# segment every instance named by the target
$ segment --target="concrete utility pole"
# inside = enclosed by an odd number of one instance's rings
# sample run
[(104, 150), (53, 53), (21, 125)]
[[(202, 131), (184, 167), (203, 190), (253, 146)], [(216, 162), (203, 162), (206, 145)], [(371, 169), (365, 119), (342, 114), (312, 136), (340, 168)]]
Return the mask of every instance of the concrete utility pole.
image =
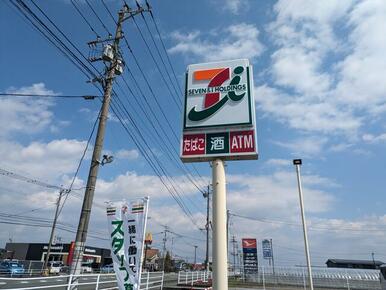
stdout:
[(120, 40), (123, 36), (122, 31), (122, 23), (126, 20), (146, 10), (141, 7), (135, 10), (132, 10), (125, 4), (118, 14), (118, 18), (116, 30), (112, 45), (112, 50), (113, 56), (109, 66), (106, 72), (105, 78), (102, 82), (104, 90), (103, 100), (96, 138), (86, 187), (81, 213), (76, 236), (73, 261), (72, 262), (70, 273), (74, 275), (80, 274), (81, 268), (81, 263), (83, 259), (83, 251), (85, 246), (93, 200), (98, 173), (103, 146), (106, 126), (111, 98), (111, 94), (116, 71), (122, 63), (119, 51), (119, 44)]
[(209, 272), (209, 235), (210, 219), (209, 214), (210, 216), (210, 186), (208, 186), (208, 188), (207, 192), (204, 192), (203, 195), (207, 200), (207, 209), (206, 228), (206, 250), (205, 267), (207, 272)]
[(227, 225), (226, 202), (226, 191), (225, 174), (224, 161), (220, 159), (215, 159), (212, 163), (212, 174), (213, 182), (212, 180), (213, 190), (212, 204), (213, 210), (213, 242), (212, 246), (213, 266), (213, 290), (228, 290), (227, 254)]
[(197, 263), (197, 247), (199, 247), (195, 245), (194, 248), (194, 265), (198, 264)]
[(236, 250), (236, 246), (237, 242), (234, 235), (233, 234), (231, 242), (233, 247), (232, 253), (233, 259), (233, 270), (235, 276), (236, 274), (236, 254), (237, 256)]
[(62, 189), (61, 189), (57, 200), (55, 213), (53, 222), (50, 235), (47, 251), (47, 252), (44, 263), (43, 270), (45, 275), (48, 275), (48, 266), (49, 258), (51, 250), (52, 242), (54, 237), (56, 225), (59, 214), (59, 209), (62, 197), (64, 192), (68, 192), (66, 190)]
[(272, 266), (273, 274), (275, 277), (275, 272), (274, 257), (273, 244), (272, 239), (270, 239), (271, 252)]
[(313, 285), (312, 272), (311, 266), (309, 249), (307, 233), (307, 228), (304, 209), (303, 195), (302, 188), (300, 173), (300, 165), (302, 164), (302, 160), (300, 159), (296, 159), (292, 161), (296, 168), (297, 177), (298, 185), (299, 197), (300, 203), (301, 213), (303, 228), (304, 239), (306, 258), (307, 264), (308, 274), (310, 289), (312, 290), (314, 289)]
[(167, 226), (164, 226), (165, 230), (164, 230), (163, 247), (163, 256), (162, 267), (162, 271), (165, 271), (165, 266), (166, 250), (167, 234)]

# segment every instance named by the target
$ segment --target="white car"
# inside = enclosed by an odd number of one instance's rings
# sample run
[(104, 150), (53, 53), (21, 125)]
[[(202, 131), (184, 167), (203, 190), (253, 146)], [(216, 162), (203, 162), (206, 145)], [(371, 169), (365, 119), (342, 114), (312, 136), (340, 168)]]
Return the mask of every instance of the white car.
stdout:
[(48, 265), (49, 273), (52, 274), (59, 274), (61, 272), (63, 265), (61, 262), (55, 261), (51, 261), (47, 263), (49, 264)]
[(84, 273), (92, 273), (92, 269), (91, 264), (93, 263), (89, 262), (82, 262), (81, 267), (81, 272)]
[(113, 264), (108, 264), (110, 265), (106, 265), (100, 268), (100, 272), (103, 273), (113, 273), (114, 271), (114, 269)]

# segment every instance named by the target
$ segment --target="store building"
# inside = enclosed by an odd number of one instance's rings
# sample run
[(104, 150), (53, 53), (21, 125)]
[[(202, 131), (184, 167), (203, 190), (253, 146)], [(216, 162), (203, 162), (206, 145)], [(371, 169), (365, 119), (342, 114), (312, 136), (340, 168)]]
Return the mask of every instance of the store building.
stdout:
[(384, 262), (375, 260), (361, 260), (341, 259), (328, 259), (326, 262), (327, 267), (332, 268), (343, 268), (364, 269), (379, 269), (380, 265), (384, 264)]
[[(44, 261), (47, 254), (48, 244), (44, 243), (7, 243), (5, 249), (7, 254), (7, 258), (12, 259), (32, 261)], [(58, 243), (51, 246), (50, 260), (59, 261), (66, 265), (70, 265), (73, 257), (74, 247), (74, 242), (69, 243)], [(99, 265), (104, 265), (112, 263), (110, 249), (99, 248), (95, 247), (86, 246), (84, 252), (83, 261), (88, 262), (95, 263)]]

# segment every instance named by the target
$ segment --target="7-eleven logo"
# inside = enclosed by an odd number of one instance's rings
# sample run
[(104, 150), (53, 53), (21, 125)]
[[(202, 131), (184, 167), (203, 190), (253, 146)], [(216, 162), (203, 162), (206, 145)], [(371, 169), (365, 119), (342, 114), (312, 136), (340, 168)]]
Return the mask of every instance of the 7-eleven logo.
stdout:
[[(209, 81), (208, 88), (212, 88), (215, 87), (220, 86), (226, 81), (230, 78), (230, 72), (229, 68), (220, 68), (216, 69), (213, 69), (197, 71), (194, 72), (193, 75), (194, 80), (198, 81), (202, 81), (204, 80)], [(220, 95), (219, 91), (214, 93), (208, 93), (205, 95), (204, 104), (204, 108), (207, 108), (217, 103), (220, 99)]]
[[(229, 68), (218, 68), (194, 71), (193, 76), (193, 80), (197, 82), (203, 81), (207, 81), (209, 82), (206, 88), (190, 89), (189, 93), (193, 95), (196, 94), (204, 94), (204, 100), (202, 108), (198, 109), (196, 105), (189, 111), (188, 116), (189, 120), (194, 121), (201, 121), (211, 116), (221, 109), (226, 104), (229, 102), (238, 102), (242, 100), (246, 93), (245, 93), (246, 88), (245, 85), (240, 85), (241, 76), (245, 69), (243, 66), (238, 66), (232, 70)], [(241, 90), (244, 91), (243, 93), (236, 93)], [(229, 80), (230, 80), (229, 84), (224, 84)]]

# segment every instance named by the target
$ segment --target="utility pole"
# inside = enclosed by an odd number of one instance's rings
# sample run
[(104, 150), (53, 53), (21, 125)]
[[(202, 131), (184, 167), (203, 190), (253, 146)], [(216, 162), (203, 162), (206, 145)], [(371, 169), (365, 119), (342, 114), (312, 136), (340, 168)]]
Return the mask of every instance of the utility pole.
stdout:
[(167, 230), (167, 226), (164, 226), (164, 230), (163, 247), (163, 256), (162, 267), (162, 271), (165, 271), (165, 266), (166, 250), (167, 234), (168, 228)]
[(310, 258), (308, 239), (307, 232), (307, 228), (304, 209), (303, 195), (302, 188), (300, 173), (300, 165), (302, 164), (302, 160), (300, 159), (296, 159), (292, 161), (296, 168), (297, 177), (298, 185), (299, 197), (301, 212), (302, 221), (303, 227), (304, 241), (306, 257), (307, 264), (308, 274), (310, 289), (313, 290), (313, 282), (311, 265)]
[(234, 277), (236, 274), (236, 254), (237, 256), (236, 250), (236, 246), (237, 242), (234, 235), (233, 234), (231, 242), (233, 246), (232, 254), (233, 258), (233, 267)]
[[(95, 143), (92, 156), (86, 188), (83, 201), (82, 208), (75, 241), (74, 256), (71, 267), (70, 273), (74, 275), (80, 274), (81, 268), (81, 263), (83, 259), (83, 253), (87, 236), (88, 229), (92, 206), (99, 166), (104, 161), (100, 161), (102, 152), (106, 126), (111, 98), (111, 94), (114, 80), (117, 72), (122, 68), (123, 62), (119, 50), (119, 44), (120, 40), (123, 36), (122, 29), (122, 23), (126, 20), (136, 15), (145, 11), (149, 11), (141, 7), (135, 10), (133, 10), (125, 4), (118, 14), (118, 19), (114, 38), (112, 40), (111, 50), (112, 56), (109, 60), (110, 64), (105, 73), (105, 78), (101, 80), (104, 91), (103, 100)], [(93, 44), (107, 42), (110, 40), (101, 41), (97, 40)]]
[(45, 275), (48, 275), (48, 266), (49, 258), (51, 250), (52, 243), (54, 236), (56, 225), (59, 214), (59, 209), (62, 197), (64, 192), (70, 193), (69, 192), (63, 189), (61, 189), (56, 203), (56, 208), (53, 223), (51, 229), (51, 231), (48, 245), (47, 252), (44, 263), (43, 270)]
[(195, 245), (194, 246), (194, 265), (198, 264), (197, 263), (197, 258), (196, 260), (197, 256), (197, 247), (199, 246)]
[(272, 239), (270, 239), (271, 252), (272, 266), (273, 274), (275, 277), (275, 272), (274, 257), (273, 244)]
[(372, 255), (372, 259), (374, 267), (374, 269), (376, 269), (376, 265), (375, 261), (374, 256), (375, 255), (373, 251), (371, 254)]
[(206, 250), (205, 267), (207, 272), (209, 272), (209, 235), (210, 219), (209, 214), (210, 216), (210, 187), (208, 184), (207, 192), (204, 192), (203, 195), (207, 200), (207, 209), (206, 228)]

